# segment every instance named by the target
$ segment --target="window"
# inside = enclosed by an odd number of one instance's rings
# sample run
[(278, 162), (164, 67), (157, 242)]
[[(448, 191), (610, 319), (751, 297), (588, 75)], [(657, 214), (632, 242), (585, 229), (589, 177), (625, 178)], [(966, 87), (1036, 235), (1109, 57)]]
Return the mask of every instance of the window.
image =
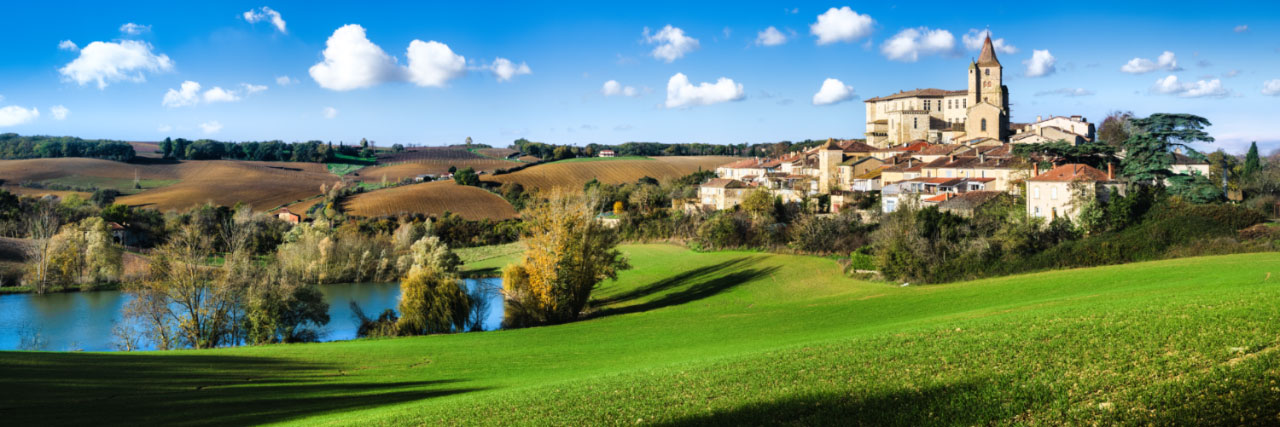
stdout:
[(967, 108), (967, 99), (963, 99), (962, 102), (961, 108)]
[(1050, 199), (1052, 200), (1056, 200), (1057, 198), (1057, 187), (1052, 187), (1050, 193)]
[(984, 72), (985, 75), (989, 76), (990, 74), (990, 69), (985, 69)]
[(981, 121), (980, 126), (980, 130), (984, 132), (987, 131), (987, 121), (984, 117)]
[(1036, 216), (1040, 216), (1041, 212), (1040, 211), (1040, 207), (1036, 206), (1038, 207), (1034, 207), (1034, 215)]
[(918, 118), (913, 118), (913, 128), (918, 129)]
[[(1038, 187), (1033, 187), (1032, 190), (1032, 198), (1035, 199), (1039, 199), (1040, 197), (1040, 188)], [(1037, 214), (1038, 212), (1038, 207), (1037, 209)]]
[(927, 110), (931, 110), (931, 100), (925, 100), (924, 103), (924, 110), (929, 111)]

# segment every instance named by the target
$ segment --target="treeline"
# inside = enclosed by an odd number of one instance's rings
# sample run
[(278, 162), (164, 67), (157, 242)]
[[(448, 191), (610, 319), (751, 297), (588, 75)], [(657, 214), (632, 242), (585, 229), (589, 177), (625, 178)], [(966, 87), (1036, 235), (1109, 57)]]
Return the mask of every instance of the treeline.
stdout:
[(207, 139), (194, 140), (165, 138), (159, 145), (159, 152), (165, 159), (190, 160), (216, 160), (220, 159), (237, 160), (295, 162), (376, 164), (375, 151), (364, 139), (359, 146), (349, 146), (341, 144), (335, 147), (331, 142), (326, 143), (318, 140), (287, 143), (278, 140), (257, 142), (224, 142)]
[(710, 155), (755, 157), (780, 156), (793, 151), (812, 148), (825, 143), (826, 139), (807, 139), (799, 142), (785, 141), (769, 143), (752, 143), (730, 144), (634, 142), (613, 145), (592, 143), (584, 146), (552, 144), (532, 141), (522, 138), (514, 141), (509, 148), (517, 150), (522, 154), (533, 156), (550, 161), (582, 157), (594, 157), (604, 150), (613, 150), (616, 156), (697, 156)]
[(31, 136), (23, 136), (13, 133), (0, 134), (0, 159), (10, 160), (15, 159), (76, 157), (84, 157), (126, 162), (134, 160), (135, 152), (129, 143), (121, 141), (105, 140), (87, 140), (75, 137)]

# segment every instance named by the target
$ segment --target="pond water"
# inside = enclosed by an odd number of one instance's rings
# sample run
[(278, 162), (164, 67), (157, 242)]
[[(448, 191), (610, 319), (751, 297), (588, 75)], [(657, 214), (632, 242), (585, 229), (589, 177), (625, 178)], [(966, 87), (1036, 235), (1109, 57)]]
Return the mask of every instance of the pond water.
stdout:
[[(122, 319), (123, 310), (130, 297), (119, 291), (96, 291), (47, 294), (0, 294), (0, 350), (40, 349), (50, 351), (117, 351), (111, 329)], [(395, 308), (400, 295), (398, 283), (357, 283), (318, 286), (329, 305), (330, 322), (320, 329), (321, 341), (349, 340), (355, 338), (358, 323), (349, 304), (355, 301), (366, 315), (375, 318), (385, 310)], [(500, 327), (503, 315), (503, 304), (500, 292), (492, 292), (482, 325), (484, 330), (495, 330)], [(501, 289), (501, 278), (466, 279), (465, 284), (469, 290), (479, 286)]]

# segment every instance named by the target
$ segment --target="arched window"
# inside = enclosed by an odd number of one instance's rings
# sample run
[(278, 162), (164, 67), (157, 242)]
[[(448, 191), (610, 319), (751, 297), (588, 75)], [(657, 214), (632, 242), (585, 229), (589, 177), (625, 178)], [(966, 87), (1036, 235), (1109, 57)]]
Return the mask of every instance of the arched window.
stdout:
[(985, 69), (984, 72), (985, 75), (989, 76), (990, 74), (990, 69)]
[(980, 130), (984, 132), (987, 131), (987, 121), (984, 117), (981, 121), (980, 126)]

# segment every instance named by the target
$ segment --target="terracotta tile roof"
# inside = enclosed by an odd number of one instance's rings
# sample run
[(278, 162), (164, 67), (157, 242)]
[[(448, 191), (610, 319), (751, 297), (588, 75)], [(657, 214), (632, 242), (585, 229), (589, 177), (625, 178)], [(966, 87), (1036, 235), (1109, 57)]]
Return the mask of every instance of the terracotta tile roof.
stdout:
[(853, 140), (848, 140), (840, 143), (839, 146), (846, 152), (871, 152), (876, 150), (876, 148), (861, 141)]
[(952, 193), (941, 193), (936, 195), (922, 199), (923, 202), (928, 202), (935, 203), (944, 202), (948, 200), (956, 194)]
[(714, 178), (703, 184), (702, 187), (717, 188), (744, 188), (745, 184), (738, 180), (718, 178)]
[(917, 89), (909, 91), (901, 91), (895, 94), (868, 99), (863, 102), (874, 102), (915, 97), (919, 97), (938, 98), (950, 95), (966, 94), (968, 90), (947, 90), (932, 88), (927, 88), (923, 89)]
[(1081, 164), (1066, 164), (1054, 168), (1035, 177), (1027, 179), (1028, 181), (1045, 182), (1067, 182), (1079, 180), (1090, 181), (1109, 181), (1107, 173), (1087, 165)]

